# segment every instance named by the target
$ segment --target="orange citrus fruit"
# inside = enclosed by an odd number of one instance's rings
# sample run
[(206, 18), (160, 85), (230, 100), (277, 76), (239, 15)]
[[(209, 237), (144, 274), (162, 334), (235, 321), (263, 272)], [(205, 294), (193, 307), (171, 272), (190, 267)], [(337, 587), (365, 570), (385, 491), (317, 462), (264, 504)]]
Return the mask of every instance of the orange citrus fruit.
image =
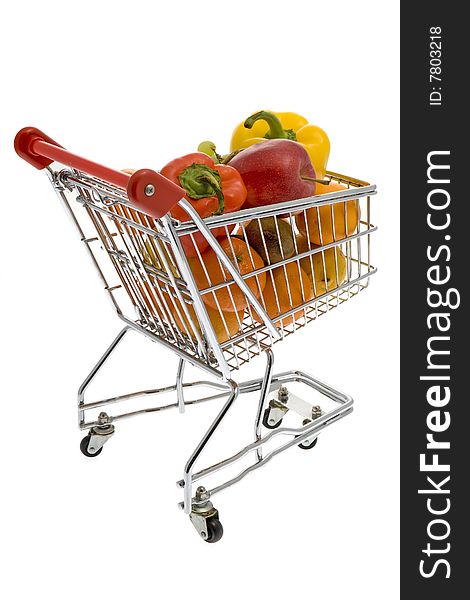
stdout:
[[(281, 323), (285, 326), (300, 318), (304, 315), (304, 310), (302, 309), (289, 316), (280, 319), (279, 317), (286, 312), (291, 310), (314, 298), (313, 285), (306, 273), (295, 261), (276, 268), (267, 276), (266, 285), (263, 292), (263, 297), (265, 309), (269, 317), (277, 324)], [(254, 313), (255, 318), (260, 321), (259, 315)]]
[[(338, 202), (334, 204), (310, 208), (296, 215), (296, 223), (300, 233), (306, 236), (308, 231), (310, 242), (317, 245), (326, 245), (342, 239), (355, 233), (358, 224), (360, 213), (358, 200), (351, 200), (346, 202)], [(346, 190), (347, 188), (340, 184), (331, 183), (328, 185), (317, 183), (315, 196), (333, 192)]]
[[(199, 290), (221, 284), (232, 279), (226, 269), (222, 268), (215, 252), (210, 248), (201, 255), (203, 265), (198, 258), (190, 259), (190, 266)], [(241, 275), (245, 275), (263, 267), (264, 263), (259, 254), (239, 238), (231, 237), (220, 241), (221, 248), (227, 255), (230, 260), (237, 268)], [(236, 283), (231, 283), (216, 290), (202, 295), (203, 300), (206, 305), (216, 310), (220, 309), (225, 312), (237, 312), (246, 308), (248, 303), (246, 296)], [(266, 280), (266, 273), (261, 273), (257, 277), (253, 276), (244, 280), (255, 296), (259, 298), (265, 286)]]

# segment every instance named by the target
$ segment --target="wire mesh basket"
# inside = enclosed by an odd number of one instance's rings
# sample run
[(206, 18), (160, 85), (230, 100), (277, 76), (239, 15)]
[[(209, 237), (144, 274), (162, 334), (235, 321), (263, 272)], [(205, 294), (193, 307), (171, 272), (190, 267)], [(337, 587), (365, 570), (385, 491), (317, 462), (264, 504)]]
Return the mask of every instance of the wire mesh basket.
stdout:
[[(61, 170), (54, 182), (82, 231), (82, 239), (91, 251), (102, 272), (108, 272), (105, 285), (121, 318), (172, 347), (191, 361), (224, 371), (237, 369), (264, 350), (351, 298), (367, 287), (371, 275), (376, 271), (371, 262), (370, 234), (376, 229), (371, 222), (370, 199), (376, 188), (355, 179), (332, 173), (327, 173), (327, 180), (347, 185), (347, 190), (270, 206), (240, 211), (206, 219), (202, 222), (179, 222), (169, 217), (166, 225), (131, 206), (122, 190), (76, 170)], [(212, 248), (200, 249), (201, 226), (223, 241), (226, 254), (277, 329), (269, 327), (223, 265), (219, 256)], [(210, 325), (205, 326), (200, 316), (201, 308), (208, 313)], [(212, 327), (217, 342), (206, 333)], [(110, 272), (103, 263), (103, 257), (113, 268)], [(254, 236), (258, 252), (252, 248)], [(198, 307), (195, 296), (203, 300)], [(184, 248), (191, 248), (189, 258)], [(210, 260), (210, 273), (206, 264)]]

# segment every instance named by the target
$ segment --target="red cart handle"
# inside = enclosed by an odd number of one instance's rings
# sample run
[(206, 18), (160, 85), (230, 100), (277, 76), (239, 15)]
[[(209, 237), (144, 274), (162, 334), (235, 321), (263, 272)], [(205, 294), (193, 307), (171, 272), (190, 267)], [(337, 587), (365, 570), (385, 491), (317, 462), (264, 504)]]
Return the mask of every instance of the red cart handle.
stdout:
[(55, 161), (84, 172), (125, 190), (132, 205), (139, 210), (155, 218), (161, 218), (186, 195), (183, 189), (160, 174), (150, 169), (141, 169), (130, 175), (120, 171), (114, 170), (69, 152), (41, 131), (33, 127), (26, 127), (19, 131), (15, 137), (14, 146), (18, 155), (38, 169), (43, 169)]

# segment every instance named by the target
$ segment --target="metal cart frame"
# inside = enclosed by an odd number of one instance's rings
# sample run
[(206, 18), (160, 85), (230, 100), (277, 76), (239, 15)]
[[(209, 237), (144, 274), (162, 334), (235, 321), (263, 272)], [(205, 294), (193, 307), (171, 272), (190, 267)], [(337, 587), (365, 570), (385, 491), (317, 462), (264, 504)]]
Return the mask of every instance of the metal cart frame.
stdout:
[[(272, 345), (364, 290), (376, 270), (370, 262), (370, 236), (377, 228), (370, 222), (370, 199), (377, 189), (365, 182), (328, 172), (327, 180), (346, 184), (347, 190), (202, 219), (182, 194), (182, 190), (154, 171), (145, 168), (131, 174), (113, 170), (68, 152), (36, 128), (25, 128), (18, 133), (14, 145), (19, 155), (38, 169), (45, 169), (54, 188), (77, 229), (115, 309), (124, 326), (81, 385), (78, 392), (79, 428), (88, 432), (80, 447), (85, 456), (98, 456), (115, 431), (115, 422), (135, 415), (177, 408), (183, 413), (186, 406), (224, 398), (225, 403), (187, 461), (178, 485), (183, 491), (182, 507), (203, 540), (213, 543), (222, 537), (223, 529), (211, 499), (218, 492), (230, 486), (292, 446), (314, 448), (320, 431), (352, 412), (353, 398), (298, 369), (274, 375)], [(148, 389), (94, 401), (86, 401), (86, 389), (129, 331), (135, 331), (175, 353), (179, 359), (175, 385), (162, 388)], [(254, 424), (253, 441), (231, 456), (197, 471), (194, 467), (240, 393), (259, 393)], [(299, 214), (305, 219), (307, 238), (311, 227), (308, 218), (313, 214), (318, 223), (319, 245), (309, 241), (308, 250), (299, 249), (294, 238), (295, 254), (284, 257), (281, 235), (276, 224), (282, 258), (272, 265), (263, 233), (262, 240), (268, 257), (263, 268), (255, 268), (245, 226), (256, 220), (262, 233), (262, 220), (283, 218), (292, 225), (293, 236)], [(196, 258), (203, 265), (201, 243), (216, 254), (224, 280), (213, 282), (206, 270), (207, 286), (198, 285), (190, 259), (185, 254), (182, 239), (191, 240)], [(244, 276), (237, 267), (237, 260), (222, 249), (216, 235), (231, 239), (235, 232), (245, 240), (254, 269)], [(111, 405), (174, 392), (176, 401), (126, 412), (110, 413)], [(248, 467), (209, 489), (200, 484), (193, 494), (193, 484), (231, 466), (252, 453), (255, 457)], [(237, 384), (231, 374), (259, 354), (265, 354), (266, 364), (263, 377)], [(313, 397), (331, 401), (334, 407), (325, 411), (318, 402), (305, 401), (290, 390), (292, 384), (303, 385)], [(286, 269), (290, 263), (299, 273), (301, 301), (294, 302)], [(183, 379), (186, 363), (202, 369), (211, 379), (185, 383)], [(278, 312), (274, 317), (265, 301), (261, 287), (270, 276)], [(233, 302), (233, 313), (237, 314), (236, 331), (229, 329), (226, 312), (220, 306), (221, 293)], [(280, 301), (281, 291), (272, 273), (284, 268), (289, 307)], [(175, 221), (168, 212), (177, 201), (189, 217), (186, 222)], [(300, 267), (311, 268), (313, 291), (305, 291)], [(199, 387), (213, 389), (213, 393), (188, 400), (188, 390)], [(283, 427), (283, 421), (289, 411), (302, 420), (299, 427)], [(247, 306), (237, 312), (233, 290), (242, 290)], [(208, 297), (217, 308), (218, 333), (208, 308)], [(327, 220), (332, 233), (329, 239), (322, 238)], [(349, 231), (350, 210), (355, 210), (354, 227)], [(346, 266), (341, 276), (340, 258)], [(321, 280), (326, 289), (318, 289)]]

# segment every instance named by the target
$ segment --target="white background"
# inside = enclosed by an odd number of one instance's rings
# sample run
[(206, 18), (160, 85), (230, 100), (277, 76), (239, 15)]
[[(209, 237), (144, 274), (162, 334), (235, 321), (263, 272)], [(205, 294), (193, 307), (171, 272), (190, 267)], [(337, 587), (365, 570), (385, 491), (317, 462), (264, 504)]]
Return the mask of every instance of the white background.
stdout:
[[(1, 596), (8, 599), (169, 598), (198, 597), (247, 598), (394, 599), (398, 597), (398, 316), (399, 213), (398, 108), (398, 2), (173, 2), (82, 2), (76, 4), (50, 1), (10, 3), (2, 18), (0, 45), (2, 60), (2, 109), (0, 117), (1, 227), (1, 484)], [(325, 129), (331, 138), (330, 169), (377, 183), (380, 194), (373, 199), (373, 220), (381, 229), (373, 238), (373, 262), (380, 268), (368, 291), (276, 347), (276, 370), (301, 367), (354, 396), (356, 412), (324, 432), (312, 453), (294, 448), (215, 499), (226, 533), (219, 545), (204, 544), (176, 505), (181, 496), (173, 483), (182, 476), (183, 463), (219, 406), (208, 404), (179, 415), (176, 411), (124, 421), (98, 460), (88, 460), (79, 453), (75, 401), (76, 387), (120, 326), (46, 177), (16, 157), (11, 148), (14, 135), (22, 126), (35, 125), (72, 151), (114, 167), (159, 167), (173, 157), (195, 150), (200, 140), (211, 138), (225, 152), (234, 125), (259, 108), (297, 111)], [(176, 359), (134, 333), (95, 389), (97, 395), (173, 383)], [(223, 436), (229, 447), (251, 441), (254, 399), (241, 397)], [(239, 379), (261, 373), (262, 359), (236, 375)]]

